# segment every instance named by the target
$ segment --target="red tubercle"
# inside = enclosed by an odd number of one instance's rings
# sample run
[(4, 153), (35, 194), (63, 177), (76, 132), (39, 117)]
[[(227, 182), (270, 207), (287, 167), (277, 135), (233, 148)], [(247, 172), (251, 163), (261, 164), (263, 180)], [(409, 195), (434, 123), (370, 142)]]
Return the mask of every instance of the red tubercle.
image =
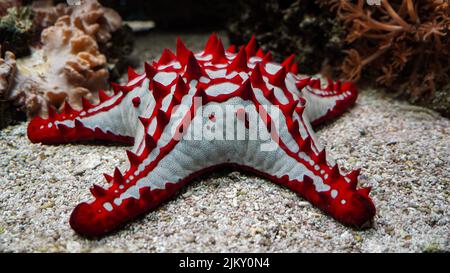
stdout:
[(166, 49), (163, 50), (163, 53), (162, 53), (160, 58), (157, 63), (158, 66), (166, 65), (172, 62), (177, 60), (177, 58), (174, 53), (170, 50), (166, 48)]
[(176, 52), (178, 61), (179, 61), (182, 66), (185, 66), (187, 63), (188, 58), (191, 51), (188, 49), (187, 48), (180, 38), (178, 36), (177, 41)]
[(227, 67), (227, 74), (229, 74), (232, 72), (248, 72), (249, 69), (247, 65), (248, 59), (245, 47), (241, 47), (241, 48), (236, 56), (233, 60)]
[(232, 54), (236, 53), (236, 46), (234, 45), (230, 45), (226, 51), (226, 52), (230, 53), (234, 53)]
[(261, 59), (263, 58), (265, 54), (262, 48), (259, 48), (255, 55), (257, 57), (261, 58)]
[(129, 82), (140, 76), (133, 68), (129, 66), (128, 69), (128, 82)]
[(250, 79), (253, 86), (260, 89), (264, 92), (267, 92), (268, 89), (266, 83), (264, 82), (261, 65), (260, 63), (257, 63), (254, 68), (251, 72)]
[(265, 62), (271, 62), (273, 58), (271, 53), (269, 52), (268, 52), (264, 55), (263, 60)]
[(147, 62), (144, 63), (144, 68), (147, 80), (148, 79), (153, 79), (153, 78), (156, 74), (157, 73), (157, 69), (152, 65), (151, 65)]
[(138, 107), (140, 105), (141, 101), (140, 97), (134, 97), (132, 100), (133, 105), (134, 107)]
[(295, 57), (295, 56), (296, 55), (292, 54), (281, 63), (281, 66), (285, 67), (287, 71), (290, 71), (291, 67), (293, 64)]
[(311, 80), (310, 78), (309, 85), (310, 86), (315, 89), (321, 89), (321, 83), (320, 79), (314, 78), (312, 78)]
[(203, 69), (200, 65), (198, 61), (192, 52), (191, 51), (188, 57), (186, 66), (186, 70), (183, 76), (188, 79), (188, 81), (194, 80), (195, 79), (196, 80), (203, 76), (207, 76)]
[(152, 93), (155, 100), (155, 101), (160, 102), (169, 94), (171, 93), (170, 88), (170, 87), (164, 85), (156, 81), (152, 80), (150, 84), (150, 89), (154, 91)]
[(212, 63), (219, 64), (227, 64), (228, 62), (223, 45), (220, 39), (219, 38), (216, 44), (216, 47), (212, 55)]
[(257, 45), (256, 40), (254, 35), (253, 35), (250, 40), (245, 47), (246, 54), (248, 58), (254, 56), (256, 54), (257, 50)]
[(100, 102), (101, 103), (106, 101), (110, 99), (111, 97), (107, 95), (105, 91), (102, 89), (100, 89), (98, 93), (99, 98)]
[(212, 54), (216, 48), (218, 40), (218, 38), (216, 34), (214, 33), (212, 34), (211, 34), (205, 46), (204, 51), (205, 55), (208, 54)]

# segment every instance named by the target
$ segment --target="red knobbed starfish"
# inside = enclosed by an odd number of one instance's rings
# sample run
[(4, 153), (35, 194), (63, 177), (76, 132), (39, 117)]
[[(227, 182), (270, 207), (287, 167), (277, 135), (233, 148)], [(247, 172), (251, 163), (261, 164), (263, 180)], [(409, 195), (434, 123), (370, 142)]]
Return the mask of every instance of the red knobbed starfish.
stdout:
[[(315, 124), (340, 114), (356, 100), (357, 92), (353, 83), (328, 82), (322, 86), (321, 80), (298, 75), (293, 55), (280, 64), (272, 62), (270, 54), (258, 49), (254, 38), (237, 52), (234, 46), (225, 51), (221, 42), (214, 33), (209, 39), (204, 50), (195, 54), (190, 51), (178, 39), (176, 55), (166, 48), (159, 61), (145, 65), (145, 72), (141, 75), (129, 69), (129, 82), (123, 87), (113, 83), (114, 94), (110, 97), (99, 91), (100, 101), (99, 105), (91, 105), (87, 100), (83, 101), (83, 110), (74, 110), (66, 103), (61, 114), (51, 109), (47, 120), (37, 116), (28, 125), (28, 137), (34, 143), (57, 144), (77, 141), (100, 140), (119, 142), (134, 146), (127, 154), (131, 166), (123, 173), (116, 168), (112, 176), (104, 174), (110, 185), (108, 189), (94, 185), (91, 189), (94, 199), (90, 202), (81, 203), (74, 209), (69, 222), (75, 231), (88, 237), (101, 236), (116, 229), (132, 219), (149, 211), (174, 194), (185, 184), (204, 173), (227, 165), (250, 171), (291, 189), (344, 224), (361, 226), (370, 221), (376, 212), (369, 195), (370, 188), (357, 189), (358, 170), (343, 175), (336, 164), (331, 163), (315, 136), (310, 124)], [(225, 122), (224, 113), (231, 107), (235, 107), (231, 114), (238, 116), (229, 126), (219, 126)], [(268, 139), (250, 138), (250, 129), (256, 127)], [(244, 138), (229, 139), (224, 136), (234, 135), (234, 128), (241, 126)], [(268, 143), (272, 144), (271, 149), (266, 147)]]

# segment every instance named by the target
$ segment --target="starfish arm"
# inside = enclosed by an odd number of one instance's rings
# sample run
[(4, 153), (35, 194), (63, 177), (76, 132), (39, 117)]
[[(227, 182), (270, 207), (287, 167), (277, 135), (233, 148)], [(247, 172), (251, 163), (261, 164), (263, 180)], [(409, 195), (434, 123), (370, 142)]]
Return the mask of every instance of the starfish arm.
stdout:
[(115, 91), (113, 96), (109, 97), (101, 90), (100, 101), (99, 105), (92, 105), (86, 100), (83, 101), (83, 110), (75, 110), (66, 102), (63, 110), (59, 113), (52, 109), (50, 109), (48, 118), (36, 117), (32, 119), (28, 126), (28, 136), (31, 142), (35, 143), (54, 144), (95, 140), (109, 141), (123, 143), (129, 145), (134, 144), (134, 137), (140, 125), (135, 122), (138, 117), (145, 114), (151, 106), (153, 100), (148, 90), (148, 80), (143, 76), (138, 76), (135, 80), (125, 86), (114, 85)]
[(346, 82), (342, 83), (339, 81), (334, 82), (329, 79), (326, 86), (322, 86), (320, 78), (310, 78), (306, 77), (297, 81), (297, 87), (301, 90), (302, 96), (306, 101), (306, 107), (305, 112), (311, 122), (312, 125), (315, 126), (323, 122), (334, 118), (340, 115), (355, 103), (358, 95), (357, 89), (354, 83), (350, 82)]

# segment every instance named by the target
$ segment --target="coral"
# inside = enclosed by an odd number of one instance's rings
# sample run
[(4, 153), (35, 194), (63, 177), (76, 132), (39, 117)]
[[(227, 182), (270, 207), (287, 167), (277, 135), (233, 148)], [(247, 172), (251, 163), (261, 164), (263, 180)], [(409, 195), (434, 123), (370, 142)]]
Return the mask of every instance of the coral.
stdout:
[[(30, 116), (39, 114), (46, 115), (48, 104), (60, 108), (66, 98), (75, 108), (81, 108), (81, 98), (85, 97), (93, 102), (98, 101), (97, 90), (107, 88), (107, 80), (109, 76), (106, 56), (100, 52), (99, 44), (107, 51), (116, 48), (111, 42), (114, 32), (121, 28), (122, 22), (120, 16), (111, 9), (102, 7), (96, 0), (86, 0), (79, 6), (69, 7), (64, 5), (52, 6), (34, 6), (36, 15), (35, 20), (44, 27), (48, 24), (53, 24), (44, 29), (41, 34), (40, 44), (32, 48), (32, 54), (28, 57), (17, 60), (17, 75), (16, 84), (10, 94), (10, 99)], [(58, 17), (55, 22), (52, 21)]]
[(70, 15), (75, 19), (74, 24), (76, 27), (82, 30), (87, 34), (94, 37), (98, 43), (105, 43), (111, 39), (112, 33), (122, 26), (122, 20), (119, 14), (111, 8), (104, 7), (95, 0), (83, 0), (80, 5), (69, 6), (62, 3), (56, 5), (52, 5), (52, 1), (38, 1), (32, 4), (31, 6), (34, 13), (34, 23), (43, 29), (54, 25), (59, 18), (65, 15)]
[(25, 111), (31, 116), (41, 113), (45, 114), (47, 107), (47, 103), (59, 107), (66, 97), (75, 105), (81, 106), (81, 97), (89, 95), (91, 100), (95, 98), (89, 90), (97, 90), (106, 87), (108, 72), (105, 67), (106, 59), (99, 51), (96, 41), (82, 30), (73, 26), (73, 19), (67, 15), (58, 19), (55, 25), (43, 30), (41, 37), (42, 47), (33, 51), (32, 56), (18, 60), (18, 74), (17, 85), (10, 97), (21, 105), (25, 106)]
[(242, 0), (241, 7), (243, 13), (229, 26), (231, 42), (240, 43), (254, 31), (265, 49), (276, 50), (282, 58), (294, 53), (301, 55), (299, 71), (306, 73), (321, 73), (327, 76), (335, 76), (355, 81), (361, 79), (368, 83), (386, 87), (397, 95), (407, 98), (412, 102), (437, 110), (446, 116), (450, 116), (449, 70), (450, 50), (449, 34), (450, 27), (449, 18), (450, 10), (448, 0), (380, 0), (380, 6), (375, 5), (377, 1), (356, 0), (317, 0), (313, 1), (297, 0), (270, 1)]
[[(34, 24), (38, 29), (42, 30), (54, 24), (58, 18), (64, 15), (69, 15), (79, 17), (82, 19), (84, 25), (90, 24), (98, 24), (98, 30), (94, 27), (95, 34), (95, 38), (99, 47), (100, 52), (105, 55), (107, 62), (107, 67), (109, 71), (109, 78), (112, 80), (119, 78), (125, 70), (129, 60), (127, 58), (132, 52), (134, 44), (134, 38), (131, 30), (127, 25), (123, 25), (121, 17), (117, 12), (110, 8), (100, 6), (94, 2), (96, 12), (92, 12), (91, 15), (85, 10), (79, 8), (74, 11), (74, 7), (65, 5), (61, 3), (55, 6), (50, 3), (33, 3), (32, 7), (35, 14), (34, 19)], [(93, 7), (87, 7), (89, 10)], [(88, 29), (83, 26), (83, 29)]]
[(28, 7), (12, 7), (8, 9), (7, 8), (7, 12), (4, 16), (0, 17), (0, 43), (5, 50), (11, 51), (15, 53), (17, 57), (21, 57), (30, 53), (29, 43), (32, 39), (35, 33), (35, 29), (33, 23), (33, 14), (32, 10)]
[(321, 0), (324, 4), (336, 10), (338, 18), (342, 20), (347, 30), (346, 41), (347, 45), (344, 51), (347, 55), (344, 60), (341, 68), (345, 77), (352, 80), (357, 80), (363, 76), (374, 79), (378, 83), (392, 90), (397, 90), (415, 102), (431, 107), (449, 116), (450, 112), (450, 95), (448, 87), (450, 76), (450, 41), (449, 37), (450, 27), (450, 9), (448, 1), (442, 0), (423, 0), (419, 1), (409, 0), (380, 0), (380, 6), (369, 5), (363, 0), (353, 1), (339, 0), (325, 1)]
[(85, 0), (83, 5), (79, 6), (73, 10), (71, 15), (73, 19), (73, 25), (78, 28), (84, 31), (86, 34), (96, 38), (95, 40), (101, 43), (105, 43), (110, 40), (112, 35), (111, 33), (118, 29), (122, 24), (122, 20), (119, 14), (112, 9), (103, 7), (95, 0)]
[(322, 83), (320, 79), (298, 75), (293, 55), (280, 64), (271, 61), (271, 55), (258, 47), (254, 38), (236, 54), (234, 45), (225, 51), (220, 39), (214, 33), (208, 41), (204, 50), (194, 54), (178, 39), (176, 55), (166, 48), (158, 61), (145, 66), (145, 73), (139, 74), (130, 69), (128, 83), (123, 86), (113, 84), (115, 93), (111, 98), (100, 92), (101, 101), (97, 106), (84, 101), (82, 110), (74, 110), (67, 102), (62, 112), (49, 111), (49, 118), (35, 117), (28, 125), (28, 138), (34, 143), (54, 144), (97, 139), (135, 145), (127, 154), (131, 165), (124, 174), (116, 167), (113, 176), (104, 174), (110, 185), (108, 189), (95, 185), (90, 189), (95, 200), (79, 204), (72, 213), (70, 223), (74, 231), (89, 237), (104, 235), (154, 208), (173, 195), (184, 185), (203, 173), (228, 166), (250, 171), (291, 189), (342, 223), (360, 227), (369, 223), (375, 214), (375, 208), (369, 196), (370, 188), (357, 188), (358, 170), (343, 174), (321, 146), (311, 126), (338, 115), (354, 103), (357, 97), (357, 91), (354, 83), (326, 81)]

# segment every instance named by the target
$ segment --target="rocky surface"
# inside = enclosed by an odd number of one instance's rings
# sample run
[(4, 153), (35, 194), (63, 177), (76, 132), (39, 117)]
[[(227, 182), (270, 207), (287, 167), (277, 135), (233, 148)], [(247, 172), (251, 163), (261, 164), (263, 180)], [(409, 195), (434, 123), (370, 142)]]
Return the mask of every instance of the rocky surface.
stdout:
[[(104, 186), (103, 172), (112, 173), (114, 167), (119, 165), (123, 171), (127, 165), (125, 148), (103, 144), (48, 146), (30, 143), (26, 136), (26, 123), (8, 127), (0, 132), (0, 252), (30, 251), (35, 252), (179, 252), (197, 251), (208, 252), (320, 252), (324, 251), (345, 252), (419, 252), (450, 251), (450, 177), (450, 138), (450, 121), (429, 110), (394, 100), (375, 90), (362, 90), (356, 106), (337, 120), (319, 128), (319, 135), (331, 156), (342, 166), (349, 169), (361, 166), (360, 184), (373, 187), (371, 195), (377, 208), (377, 214), (372, 229), (356, 230), (340, 224), (285, 188), (252, 175), (227, 170), (204, 177), (187, 187), (176, 197), (140, 219), (129, 224), (118, 232), (98, 240), (87, 240), (75, 234), (68, 224), (68, 218), (75, 205), (90, 198), (89, 188), (94, 182)], [(176, 34), (152, 34), (138, 39), (136, 47), (144, 53), (141, 60), (150, 60), (158, 55), (166, 45), (175, 46)], [(191, 34), (181, 36), (187, 45), (198, 49), (208, 35)]]

